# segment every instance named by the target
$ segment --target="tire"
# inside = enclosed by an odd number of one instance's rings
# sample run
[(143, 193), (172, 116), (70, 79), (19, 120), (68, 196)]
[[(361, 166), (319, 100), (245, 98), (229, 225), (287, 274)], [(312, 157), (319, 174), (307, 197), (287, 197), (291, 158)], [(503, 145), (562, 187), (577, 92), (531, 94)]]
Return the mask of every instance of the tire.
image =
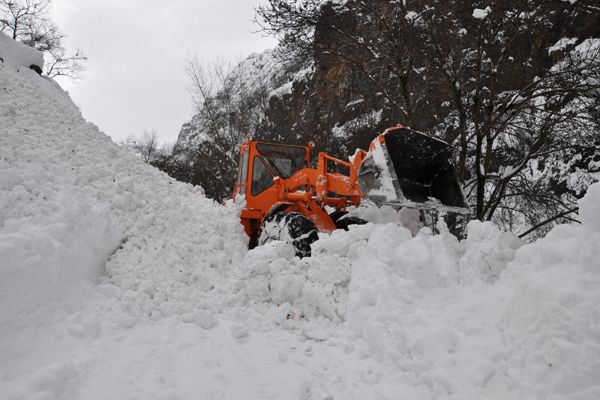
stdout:
[(342, 229), (348, 231), (350, 225), (362, 225), (367, 224), (367, 221), (361, 218), (354, 216), (343, 216), (335, 221), (336, 227), (338, 229)]
[(338, 220), (348, 214), (348, 211), (345, 211), (337, 210), (335, 211), (334, 211), (330, 214), (329, 215), (333, 222), (336, 223), (337, 223)]
[(263, 221), (259, 238), (257, 243), (260, 245), (276, 240), (284, 241), (293, 245), (296, 256), (302, 258), (311, 256), (311, 244), (318, 239), (317, 230), (313, 222), (301, 214), (296, 212), (277, 212)]

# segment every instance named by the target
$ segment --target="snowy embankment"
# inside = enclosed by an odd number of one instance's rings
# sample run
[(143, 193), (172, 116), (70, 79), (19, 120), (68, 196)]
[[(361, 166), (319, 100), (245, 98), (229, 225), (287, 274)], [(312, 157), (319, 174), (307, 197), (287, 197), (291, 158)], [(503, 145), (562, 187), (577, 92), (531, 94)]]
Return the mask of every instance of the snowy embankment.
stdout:
[(5, 64), (20, 67), (30, 68), (33, 67), (38, 69), (41, 71), (44, 65), (44, 58), (42, 53), (20, 42), (16, 41), (4, 34), (0, 34), (0, 64)]
[(425, 229), (414, 235), (399, 223), (403, 216), (389, 209), (364, 208), (357, 212), (374, 223), (320, 236), (309, 259), (294, 258), (292, 248), (278, 241), (248, 252), (235, 205), (221, 206), (205, 198), (201, 190), (175, 181), (123, 151), (83, 118), (66, 94), (54, 83), (25, 68), (0, 64), (0, 350), (0, 399), (40, 399), (372, 399), (588, 399), (600, 397), (600, 265), (600, 183), (593, 186), (581, 204), (582, 225), (562, 225), (536, 243), (526, 245), (489, 223), (470, 223), (468, 239), (460, 242), (448, 233), (433, 235)]
[[(0, 157), (0, 209), (2, 281), (11, 283), (2, 295), (2, 316), (14, 314), (14, 318), (27, 317), (28, 311), (48, 306), (55, 300), (63, 300), (83, 282), (97, 283), (108, 272), (125, 290), (137, 283), (118, 279), (122, 269), (131, 268), (134, 272), (141, 263), (147, 271), (155, 264), (178, 273), (189, 273), (200, 257), (204, 262), (225, 265), (243, 253), (244, 243), (234, 214), (204, 197), (201, 189), (177, 183), (162, 173), (132, 157), (84, 119), (65, 93), (52, 81), (37, 77), (32, 71), (3, 67), (1, 79), (2, 95), (0, 106), (2, 123)], [(183, 239), (187, 245), (180, 245)]]

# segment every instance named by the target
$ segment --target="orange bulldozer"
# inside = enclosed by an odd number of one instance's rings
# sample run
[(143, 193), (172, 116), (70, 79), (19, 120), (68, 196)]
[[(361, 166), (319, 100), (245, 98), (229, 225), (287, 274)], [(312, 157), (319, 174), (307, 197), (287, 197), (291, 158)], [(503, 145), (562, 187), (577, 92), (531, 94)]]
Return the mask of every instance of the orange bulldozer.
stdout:
[(299, 257), (310, 256), (312, 243), (318, 239), (317, 231), (330, 232), (336, 229), (348, 229), (349, 225), (367, 223), (360, 218), (349, 215), (346, 208), (359, 205), (362, 199), (367, 198), (379, 205), (389, 205), (397, 208), (406, 207), (415, 209), (469, 214), (469, 209), (454, 168), (450, 161), (451, 149), (447, 143), (400, 125), (383, 132), (372, 141), (368, 152), (358, 149), (348, 162), (332, 157), (322, 152), (318, 154), (316, 168), (310, 168), (310, 156), (311, 146), (295, 146), (252, 141), (247, 141), (241, 146), (238, 176), (232, 197), (245, 196), (245, 203), (241, 211), (241, 222), (249, 238), (249, 248), (275, 240), (283, 240), (292, 244)]

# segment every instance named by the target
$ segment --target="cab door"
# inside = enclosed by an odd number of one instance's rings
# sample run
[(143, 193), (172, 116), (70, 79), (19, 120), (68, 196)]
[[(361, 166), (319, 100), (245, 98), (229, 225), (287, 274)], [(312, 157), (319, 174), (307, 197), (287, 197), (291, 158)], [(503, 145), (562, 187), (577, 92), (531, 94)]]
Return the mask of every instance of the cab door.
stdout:
[(258, 152), (254, 151), (250, 155), (251, 159), (249, 165), (250, 166), (249, 187), (246, 196), (246, 207), (250, 210), (259, 212), (261, 219), (271, 206), (277, 202), (279, 197), (273, 181), (273, 175), (265, 161)]

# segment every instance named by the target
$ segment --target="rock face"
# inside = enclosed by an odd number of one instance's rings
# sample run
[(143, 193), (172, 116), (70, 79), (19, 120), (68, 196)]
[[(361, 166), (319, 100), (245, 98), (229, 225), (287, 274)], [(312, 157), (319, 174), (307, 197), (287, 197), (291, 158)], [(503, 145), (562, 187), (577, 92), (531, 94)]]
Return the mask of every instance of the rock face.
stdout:
[(197, 118), (193, 118), (193, 119), (183, 124), (180, 130), (176, 144), (174, 145), (173, 152), (177, 154), (182, 152), (186, 149), (188, 149), (198, 145), (203, 141), (204, 141), (205, 137), (199, 129), (199, 122)]

